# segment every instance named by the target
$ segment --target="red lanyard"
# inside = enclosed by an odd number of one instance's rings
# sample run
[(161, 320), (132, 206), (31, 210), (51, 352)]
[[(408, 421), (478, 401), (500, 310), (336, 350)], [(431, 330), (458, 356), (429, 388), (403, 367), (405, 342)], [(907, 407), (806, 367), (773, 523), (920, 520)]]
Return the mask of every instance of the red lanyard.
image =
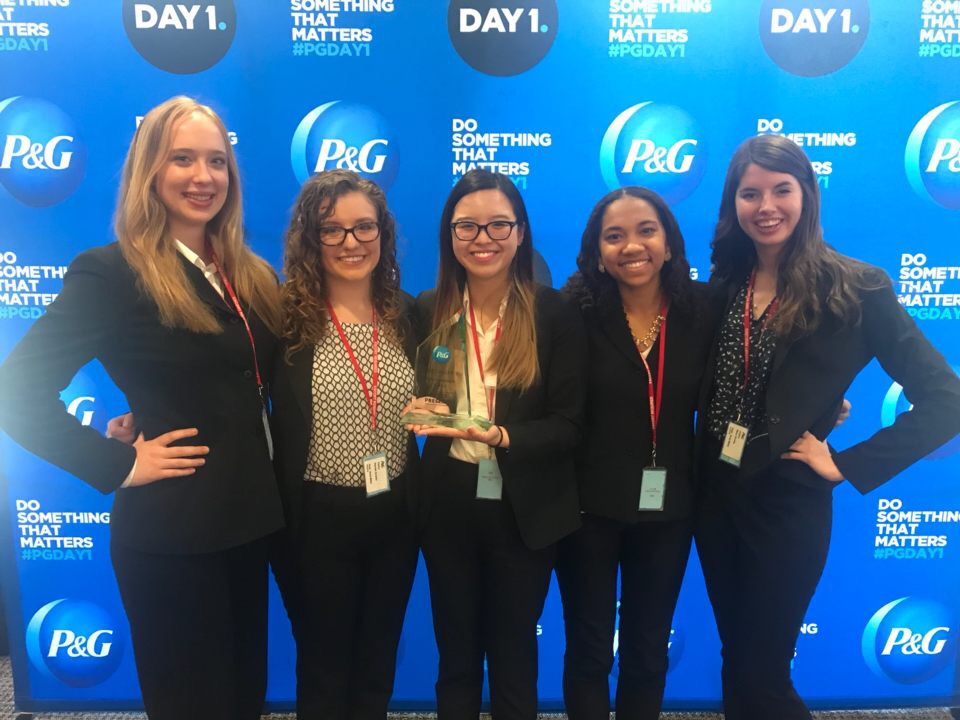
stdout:
[(657, 429), (662, 403), (663, 382), (665, 363), (665, 354), (667, 327), (667, 317), (669, 309), (669, 305), (665, 300), (660, 309), (660, 314), (663, 318), (659, 335), (658, 368), (655, 394), (651, 370), (645, 357), (638, 347), (637, 349), (646, 371), (648, 380), (648, 396), (651, 426), (652, 448), (652, 465), (656, 467)]
[[(472, 303), (470, 301), (470, 317), (471, 321), (470, 325), (477, 363), (487, 402), (487, 406), (488, 418), (492, 421), (494, 417), (493, 411), (496, 388), (488, 388), (486, 384), (483, 363), (479, 346), (479, 341), (476, 329), (476, 319)], [(501, 331), (501, 324), (499, 316), (498, 318), (494, 341), (495, 345), (499, 340)], [(469, 383), (469, 376), (466, 381)]]
[(213, 261), (223, 285), (226, 290), (231, 302), (233, 308), (237, 313), (241, 319), (245, 327), (252, 352), (255, 375), (258, 391), (262, 402), (265, 402), (264, 389), (260, 373), (254, 337), (250, 325), (242, 308), (236, 293), (233, 288), (226, 274), (223, 270), (215, 253), (211, 253)]
[(379, 339), (379, 332), (376, 311), (373, 312), (372, 323), (373, 327), (372, 334), (372, 366), (371, 381), (369, 387), (362, 372), (355, 354), (331, 304), (327, 300), (326, 307), (329, 315), (339, 335), (341, 341), (348, 355), (356, 375), (362, 388), (371, 418), (371, 430), (377, 430), (377, 420), (379, 373), (378, 353)]
[[(753, 289), (756, 275), (756, 270), (754, 267), (751, 274), (746, 293), (744, 308), (743, 328), (744, 338), (744, 369), (743, 392), (745, 393), (748, 385), (749, 375), (749, 358), (752, 312), (751, 313), (752, 305)], [(770, 316), (776, 313), (778, 298), (774, 297), (766, 310), (761, 315), (761, 320), (769, 312)]]

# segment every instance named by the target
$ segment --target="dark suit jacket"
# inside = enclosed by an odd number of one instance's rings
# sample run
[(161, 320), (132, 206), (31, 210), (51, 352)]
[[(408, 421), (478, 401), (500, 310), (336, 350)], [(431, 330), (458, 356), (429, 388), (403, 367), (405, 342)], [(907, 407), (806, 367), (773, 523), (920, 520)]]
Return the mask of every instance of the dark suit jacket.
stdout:
[[(553, 289), (538, 285), (535, 304), (535, 319), (540, 380), (525, 391), (497, 389), (495, 422), (507, 428), (510, 438), (510, 450), (496, 449), (496, 455), (503, 479), (505, 496), (512, 506), (522, 540), (532, 549), (545, 548), (579, 527), (579, 510), (574, 463), (574, 451), (581, 438), (584, 401), (583, 373), (586, 345), (582, 320), (576, 308)], [(442, 508), (433, 508), (431, 498), (433, 485), (444, 482), (443, 473), (451, 442), (449, 438), (430, 437), (425, 444), (421, 466), (425, 512), (442, 512)], [(427, 291), (417, 297), (418, 327), (430, 328), (435, 292)]]
[[(887, 275), (880, 268), (871, 268), (867, 279), (876, 288), (861, 291), (862, 322), (853, 327), (842, 327), (834, 317), (826, 317), (816, 331), (800, 338), (778, 339), (766, 395), (769, 442), (748, 443), (739, 472), (742, 478), (749, 478), (773, 463), (807, 430), (823, 441), (834, 427), (845, 392), (859, 371), (875, 357), (894, 380), (901, 384), (914, 409), (899, 416), (894, 424), (846, 450), (834, 453), (834, 461), (844, 477), (862, 493), (869, 492), (960, 433), (960, 380), (900, 305)], [(811, 485), (832, 485), (799, 461), (785, 461), (782, 471), (801, 483)], [(709, 403), (716, 350), (715, 345), (709, 362), (701, 400), (701, 418)], [(715, 287), (715, 302), (727, 305), (734, 299), (738, 285)]]
[[(315, 345), (311, 344), (294, 352), (288, 361), (282, 348), (277, 354), (271, 396), (272, 404), (271, 423), (275, 445), (275, 468), (280, 486), (287, 526), (295, 533), (302, 521), (302, 488), (313, 424), (312, 371)], [(416, 336), (412, 321), (414, 298), (404, 293), (402, 298), (402, 314), (399, 322), (405, 352), (412, 364), (416, 351)], [(402, 487), (393, 486), (390, 492), (403, 492), (408, 505), (412, 505), (415, 495), (416, 466), (419, 456), (414, 437), (411, 432), (408, 453), (408, 462)]]
[[(658, 425), (657, 464), (668, 469), (664, 511), (638, 511), (642, 470), (650, 465), (652, 444), (647, 374), (632, 337), (621, 305), (606, 308), (586, 307), (582, 311), (587, 331), (589, 354), (586, 373), (587, 405), (585, 438), (577, 462), (582, 510), (629, 523), (641, 520), (675, 520), (689, 517), (693, 509), (694, 420), (705, 367), (715, 333), (714, 313), (707, 312), (705, 284), (694, 284), (688, 305), (671, 307), (667, 317), (662, 402)], [(647, 358), (656, 384), (659, 342), (652, 349)]]
[[(65, 276), (62, 292), (11, 353), (0, 370), (0, 424), (11, 437), (27, 449), (106, 493), (116, 490), (111, 524), (113, 541), (147, 552), (186, 554), (216, 551), (240, 545), (278, 530), (283, 525), (279, 497), (267, 449), (248, 336), (242, 322), (204, 278), (200, 270), (181, 258), (186, 272), (201, 299), (210, 305), (224, 327), (220, 334), (201, 334), (161, 326), (156, 306), (137, 289), (135, 276), (116, 243), (86, 251), (74, 260)], [(96, 357), (127, 399), (140, 429), (147, 440), (174, 429), (197, 427), (200, 434), (180, 444), (210, 446), (205, 465), (189, 476), (166, 479), (135, 488), (118, 489), (133, 465), (135, 449), (83, 426), (66, 411), (58, 396), (78, 370)], [(277, 340), (254, 312), (248, 311), (262, 375), (270, 376)]]

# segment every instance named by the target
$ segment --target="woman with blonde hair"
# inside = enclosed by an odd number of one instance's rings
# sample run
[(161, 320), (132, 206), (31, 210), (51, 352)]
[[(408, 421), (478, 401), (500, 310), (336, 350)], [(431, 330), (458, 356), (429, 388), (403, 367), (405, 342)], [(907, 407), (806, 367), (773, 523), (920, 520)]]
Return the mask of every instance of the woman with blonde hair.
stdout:
[[(272, 443), (266, 422), (265, 397), (279, 332), (279, 295), (274, 272), (244, 244), (238, 170), (224, 124), (212, 109), (186, 97), (174, 97), (151, 110), (136, 131), (125, 162), (115, 221), (117, 242), (85, 251), (71, 263), (59, 296), (10, 354), (1, 369), (0, 425), (19, 444), (105, 493), (115, 492), (111, 528), (111, 557), (130, 627), (144, 705), (151, 720), (255, 720), (261, 714), (266, 682), (267, 537), (284, 525), (280, 500), (271, 464)], [(78, 370), (92, 359), (99, 360), (127, 399), (137, 423), (133, 445), (105, 438), (67, 413), (58, 396)]]

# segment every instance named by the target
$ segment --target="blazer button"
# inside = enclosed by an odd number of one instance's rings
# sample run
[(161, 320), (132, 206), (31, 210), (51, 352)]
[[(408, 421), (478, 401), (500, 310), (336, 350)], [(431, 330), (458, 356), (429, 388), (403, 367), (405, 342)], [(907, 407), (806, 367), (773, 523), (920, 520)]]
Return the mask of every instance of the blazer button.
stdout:
[(240, 320), (237, 316), (231, 316), (230, 321), (233, 324), (237, 324), (241, 321)]
[(779, 416), (775, 415), (770, 415), (768, 419), (770, 423), (770, 424), (774, 425), (779, 424), (780, 420)]
[(253, 376), (253, 372), (250, 370), (245, 370), (242, 375), (246, 378), (250, 378)]

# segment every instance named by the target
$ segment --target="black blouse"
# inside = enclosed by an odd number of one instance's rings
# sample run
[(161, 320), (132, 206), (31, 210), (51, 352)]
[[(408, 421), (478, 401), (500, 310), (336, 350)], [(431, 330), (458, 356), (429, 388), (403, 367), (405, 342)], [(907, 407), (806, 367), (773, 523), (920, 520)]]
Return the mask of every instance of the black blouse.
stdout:
[(744, 371), (744, 333), (743, 324), (747, 287), (745, 282), (728, 309), (720, 329), (719, 344), (713, 375), (713, 384), (707, 416), (708, 431), (714, 437), (722, 441), (726, 433), (728, 421), (738, 421), (748, 429), (748, 441), (767, 434), (766, 392), (776, 345), (776, 333), (767, 326), (768, 317), (774, 304), (769, 305), (758, 319), (753, 319), (751, 312), (749, 360), (750, 374), (745, 392), (743, 387)]

